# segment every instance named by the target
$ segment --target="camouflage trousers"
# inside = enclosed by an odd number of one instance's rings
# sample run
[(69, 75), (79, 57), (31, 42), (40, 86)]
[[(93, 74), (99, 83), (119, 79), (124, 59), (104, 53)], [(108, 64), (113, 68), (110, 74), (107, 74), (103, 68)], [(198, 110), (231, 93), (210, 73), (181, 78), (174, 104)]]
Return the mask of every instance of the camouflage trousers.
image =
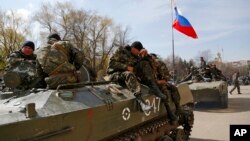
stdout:
[(234, 83), (234, 85), (232, 89), (230, 91), (231, 94), (236, 88), (239, 95), (240, 93), (240, 87), (239, 83)]
[(120, 84), (121, 85), (125, 85), (131, 92), (135, 94), (135, 93), (137, 94), (141, 92), (141, 89), (140, 84), (137, 79), (134, 73), (127, 71), (123, 72), (116, 72), (110, 75), (111, 80)]
[(168, 83), (169, 84), (160, 86), (160, 89), (162, 92), (163, 93), (167, 96), (167, 98), (165, 102), (168, 102), (172, 100), (170, 99), (172, 99), (174, 103), (178, 105), (180, 102), (180, 95), (176, 86), (173, 85)]
[(48, 88), (53, 89), (58, 88), (56, 87), (61, 84), (65, 84), (76, 83), (77, 82), (77, 78), (75, 74), (73, 73), (62, 73), (60, 74), (52, 75), (48, 77), (45, 78), (45, 82), (47, 83)]

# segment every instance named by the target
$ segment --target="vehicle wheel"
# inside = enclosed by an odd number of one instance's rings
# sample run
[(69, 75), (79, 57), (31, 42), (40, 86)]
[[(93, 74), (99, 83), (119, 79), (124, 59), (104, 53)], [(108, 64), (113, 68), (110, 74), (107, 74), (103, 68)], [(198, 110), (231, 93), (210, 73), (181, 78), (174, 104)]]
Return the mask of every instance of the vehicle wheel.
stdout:
[(174, 136), (173, 134), (173, 140), (176, 141), (186, 141), (186, 137), (185, 133), (183, 129), (177, 129), (173, 131)]
[(173, 141), (173, 139), (167, 135), (161, 137), (159, 137), (161, 138), (156, 141)]

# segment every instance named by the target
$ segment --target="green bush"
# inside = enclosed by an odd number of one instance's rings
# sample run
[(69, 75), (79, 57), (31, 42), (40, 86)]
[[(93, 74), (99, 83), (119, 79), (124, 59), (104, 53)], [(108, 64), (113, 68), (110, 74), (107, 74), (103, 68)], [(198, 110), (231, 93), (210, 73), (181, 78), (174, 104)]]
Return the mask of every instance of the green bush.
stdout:
[(1, 61), (0, 62), (0, 71), (3, 71), (4, 70), (6, 65), (5, 62)]

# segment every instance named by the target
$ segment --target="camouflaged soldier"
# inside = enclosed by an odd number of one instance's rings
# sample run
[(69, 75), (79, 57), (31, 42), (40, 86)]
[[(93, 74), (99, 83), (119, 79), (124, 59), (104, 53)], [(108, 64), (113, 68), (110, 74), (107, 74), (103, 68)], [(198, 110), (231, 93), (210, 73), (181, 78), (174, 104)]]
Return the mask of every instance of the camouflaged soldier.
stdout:
[(170, 119), (171, 119), (171, 121), (175, 123), (178, 122), (178, 118), (175, 114), (171, 109), (169, 103), (171, 97), (176, 107), (176, 113), (180, 113), (180, 111), (184, 111), (181, 109), (180, 102), (180, 96), (176, 86), (175, 86), (168, 82), (170, 78), (170, 74), (168, 69), (166, 65), (163, 61), (159, 60), (159, 59), (156, 54), (152, 53), (150, 54), (153, 60), (154, 64), (153, 63), (155, 70), (155, 76), (157, 80), (157, 83), (160, 89), (167, 97), (168, 98), (163, 101), (167, 111)]
[(140, 81), (140, 83), (147, 85), (150, 89), (151, 92), (162, 99), (166, 99), (166, 95), (163, 94), (160, 90), (156, 82), (154, 69), (152, 64), (152, 60), (151, 56), (147, 54), (147, 50), (143, 48), (142, 44), (138, 41), (136, 41), (131, 45), (131, 49), (137, 49), (139, 50), (139, 54), (137, 56), (137, 62), (134, 67), (134, 72), (137, 77)]
[(31, 41), (25, 41), (22, 45), (20, 50), (18, 51), (16, 51), (11, 54), (10, 55), (7, 59), (7, 69), (13, 65), (17, 63), (20, 64), (21, 61), (26, 61), (32, 63), (34, 63), (36, 59), (36, 55), (33, 53), (35, 49), (35, 46), (33, 42)]
[(20, 50), (14, 52), (8, 56), (7, 61), (7, 66), (5, 70), (4, 78), (4, 82), (7, 87), (15, 88), (20, 89), (25, 89), (37, 87), (40, 87), (41, 83), (40, 84), (38, 79), (37, 81), (36, 66), (36, 55), (34, 54), (35, 46), (33, 42), (31, 41), (25, 41), (22, 45)]
[(211, 64), (210, 67), (211, 76), (213, 81), (217, 81), (221, 80), (226, 81), (226, 77), (222, 74), (221, 70), (218, 69), (215, 64)]
[(206, 67), (206, 62), (203, 57), (200, 57), (200, 69), (205, 69)]
[(231, 89), (229, 93), (232, 94), (232, 93), (236, 88), (237, 90), (239, 95), (240, 94), (241, 94), (240, 90), (240, 86), (238, 78), (239, 78), (239, 71), (238, 71), (234, 73), (232, 77), (233, 83), (234, 85), (232, 89)]
[(166, 98), (166, 96), (162, 94), (154, 81), (152, 75), (152, 69), (148, 62), (141, 59), (146, 55), (146, 50), (145, 50), (140, 42), (136, 41), (131, 46), (121, 47), (116, 51), (110, 59), (109, 65), (108, 68), (108, 73), (110, 76), (111, 80), (117, 82), (122, 85), (126, 85), (130, 91), (134, 94), (140, 104), (142, 108), (142, 110), (149, 110), (151, 107), (145, 104), (144, 100), (141, 97), (141, 88), (139, 80), (138, 82), (138, 77), (140, 78), (141, 82), (149, 86), (154, 93), (158, 96), (164, 99)]
[(137, 56), (139, 54), (139, 50), (135, 49), (131, 49), (130, 45), (125, 47), (119, 47), (110, 59), (107, 73), (109, 74), (111, 81), (113, 81), (119, 83), (119, 84), (124, 86), (124, 85), (133, 93), (136, 98), (137, 102), (141, 105), (141, 109), (144, 111), (147, 111), (151, 109), (151, 107), (147, 105), (141, 96), (141, 87), (139, 82), (137, 79), (137, 78), (134, 73), (134, 67), (137, 62), (138, 59)]
[(39, 49), (37, 52), (37, 59), (39, 63), (39, 74), (45, 77), (45, 81), (47, 84), (49, 89), (50, 88), (55, 88), (59, 85), (62, 84), (75, 83), (80, 81), (76, 72), (83, 64), (83, 57), (79, 50), (72, 45), (69, 41), (62, 41), (59, 35), (55, 33), (48, 36), (48, 45)]

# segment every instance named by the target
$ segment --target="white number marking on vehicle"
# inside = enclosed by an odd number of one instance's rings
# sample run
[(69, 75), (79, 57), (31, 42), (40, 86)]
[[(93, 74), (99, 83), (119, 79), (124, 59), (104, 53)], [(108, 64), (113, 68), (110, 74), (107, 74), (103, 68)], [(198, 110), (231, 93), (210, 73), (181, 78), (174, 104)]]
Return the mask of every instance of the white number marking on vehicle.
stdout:
[[(160, 111), (160, 103), (161, 99), (159, 97), (155, 97), (155, 99), (154, 97), (152, 101), (151, 104), (149, 99), (144, 100), (146, 101), (145, 102), (149, 105), (154, 109), (154, 113), (156, 113)], [(152, 111), (146, 111), (148, 112), (144, 112), (146, 116), (149, 116), (151, 112)]]

